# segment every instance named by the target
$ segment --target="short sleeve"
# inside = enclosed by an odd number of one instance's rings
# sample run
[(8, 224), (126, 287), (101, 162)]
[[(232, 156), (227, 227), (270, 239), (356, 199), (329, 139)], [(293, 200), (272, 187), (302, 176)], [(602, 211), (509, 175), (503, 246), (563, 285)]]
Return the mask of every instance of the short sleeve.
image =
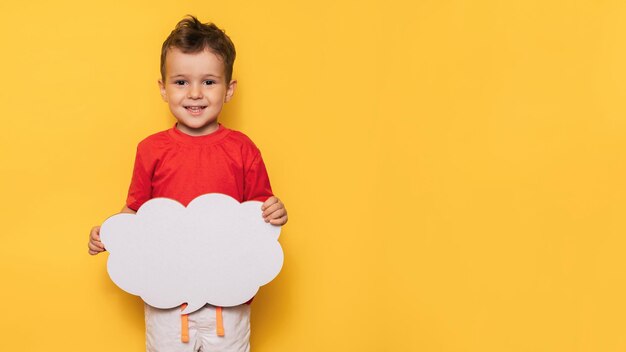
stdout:
[(244, 189), (244, 201), (254, 200), (263, 202), (273, 195), (269, 179), (266, 168), (259, 151), (257, 150), (255, 155), (250, 164), (245, 170)]
[(129, 189), (126, 203), (127, 207), (136, 211), (142, 204), (151, 199), (152, 191), (152, 184), (151, 180), (152, 176), (152, 168), (146, 162), (146, 157), (143, 155), (141, 145), (137, 149), (133, 171), (133, 173)]

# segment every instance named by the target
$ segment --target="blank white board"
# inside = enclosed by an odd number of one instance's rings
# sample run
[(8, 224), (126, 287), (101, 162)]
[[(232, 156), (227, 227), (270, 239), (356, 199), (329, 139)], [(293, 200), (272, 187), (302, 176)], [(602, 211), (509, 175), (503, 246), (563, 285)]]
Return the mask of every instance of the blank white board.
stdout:
[(181, 314), (191, 313), (208, 303), (213, 305), (226, 307), (242, 304), (250, 300), (257, 292), (260, 286), (267, 284), (277, 276), (282, 267), (284, 256), (278, 240), (281, 228), (267, 223), (262, 219), (261, 202), (251, 201), (241, 203), (224, 194), (211, 193), (197, 197), (185, 207), (175, 200), (164, 198), (154, 198), (143, 204), (136, 214), (118, 214), (109, 218), (102, 224), (100, 232), (101, 239), (109, 253), (107, 267), (109, 275), (115, 284), (128, 293), (139, 296), (148, 304), (157, 308), (173, 308), (187, 302), (187, 307)]

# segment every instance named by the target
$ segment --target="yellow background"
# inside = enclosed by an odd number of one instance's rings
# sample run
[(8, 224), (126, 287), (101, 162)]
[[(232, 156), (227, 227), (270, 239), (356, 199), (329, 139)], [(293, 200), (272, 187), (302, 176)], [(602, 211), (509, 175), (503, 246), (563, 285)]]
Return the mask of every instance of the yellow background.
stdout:
[(160, 45), (178, 20), (190, 12), (227, 30), (239, 50), (234, 72), (239, 84), (234, 100), (226, 106), (221, 122), (250, 136), (262, 150), (276, 194), (286, 202), (291, 217), (280, 238), (287, 256), (282, 274), (262, 290), (253, 305), (253, 351), (361, 351), (574, 351), (605, 352), (626, 350), (626, 205), (626, 3), (617, 0), (433, 1), (102, 1), (2, 1), (0, 5), (0, 106), (1, 110), (0, 181), (0, 351), (143, 351), (144, 341), (142, 302), (112, 285), (105, 272), (106, 255), (88, 256), (86, 244), (89, 229), (120, 209), (126, 196), (136, 144), (147, 135), (172, 126), (173, 120), (157, 91)]

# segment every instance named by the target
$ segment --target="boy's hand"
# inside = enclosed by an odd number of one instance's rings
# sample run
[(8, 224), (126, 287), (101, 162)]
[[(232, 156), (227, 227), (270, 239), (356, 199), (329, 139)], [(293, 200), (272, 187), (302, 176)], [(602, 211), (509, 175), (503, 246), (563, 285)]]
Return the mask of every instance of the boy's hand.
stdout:
[(283, 203), (276, 196), (272, 196), (263, 203), (262, 208), (262, 215), (265, 221), (273, 225), (281, 226), (287, 223), (288, 219), (287, 212), (285, 208)]
[(91, 229), (88, 245), (89, 251), (88, 249), (89, 254), (94, 255), (95, 255), (106, 250), (103, 244), (100, 240), (100, 226), (96, 226)]

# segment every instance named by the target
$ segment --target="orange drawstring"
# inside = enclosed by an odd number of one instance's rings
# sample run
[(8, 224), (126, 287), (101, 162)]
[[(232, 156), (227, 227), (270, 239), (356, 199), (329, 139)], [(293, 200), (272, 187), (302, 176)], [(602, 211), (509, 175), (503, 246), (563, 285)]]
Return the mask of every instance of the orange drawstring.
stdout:
[[(188, 314), (182, 314), (181, 317), (181, 341), (185, 343), (189, 343), (189, 339), (188, 318)], [(183, 303), (181, 307), (181, 310), (183, 310), (187, 307), (187, 303)]]
[[(181, 341), (185, 343), (189, 343), (188, 314), (181, 314)], [(216, 328), (217, 336), (223, 337), (225, 334), (223, 323), (222, 307), (216, 307)], [(187, 303), (183, 303), (180, 310), (184, 310), (187, 306)]]
[(216, 307), (216, 324), (217, 336), (225, 336), (223, 322), (222, 307)]

